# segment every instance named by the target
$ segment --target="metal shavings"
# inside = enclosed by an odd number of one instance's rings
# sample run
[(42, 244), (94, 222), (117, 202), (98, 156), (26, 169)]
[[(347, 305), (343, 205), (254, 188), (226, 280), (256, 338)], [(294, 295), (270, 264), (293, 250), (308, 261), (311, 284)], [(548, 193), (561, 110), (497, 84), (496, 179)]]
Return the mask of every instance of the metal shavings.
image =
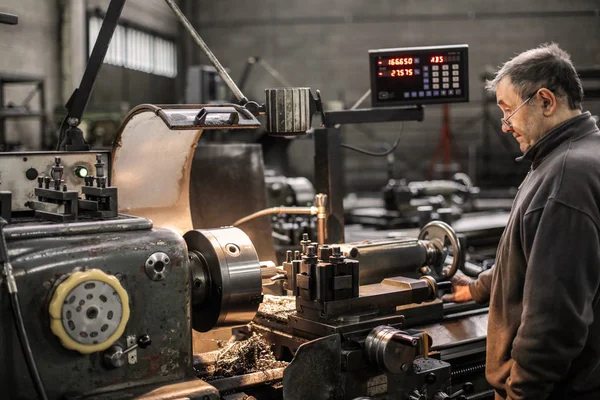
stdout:
[(230, 343), (218, 352), (215, 363), (207, 371), (210, 375), (202, 379), (206, 380), (212, 380), (229, 377), (270, 370), (287, 366), (288, 362), (277, 361), (272, 352), (270, 346), (260, 334), (253, 333), (251, 337), (245, 340)]
[(258, 315), (268, 319), (278, 320), (283, 322), (287, 321), (289, 314), (290, 314), (296, 311), (296, 304), (295, 297), (291, 296), (279, 296), (265, 295), (263, 301), (259, 306), (258, 311)]

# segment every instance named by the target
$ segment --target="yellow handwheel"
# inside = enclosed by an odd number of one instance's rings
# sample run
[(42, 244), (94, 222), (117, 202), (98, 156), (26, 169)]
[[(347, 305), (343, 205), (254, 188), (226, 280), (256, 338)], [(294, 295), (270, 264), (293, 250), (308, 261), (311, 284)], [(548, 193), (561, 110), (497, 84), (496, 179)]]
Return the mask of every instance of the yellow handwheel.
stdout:
[(118, 279), (97, 269), (75, 272), (64, 281), (58, 285), (52, 297), (49, 308), (52, 332), (58, 337), (65, 348), (78, 351), (83, 354), (88, 354), (105, 350), (123, 335), (130, 313), (128, 295)]

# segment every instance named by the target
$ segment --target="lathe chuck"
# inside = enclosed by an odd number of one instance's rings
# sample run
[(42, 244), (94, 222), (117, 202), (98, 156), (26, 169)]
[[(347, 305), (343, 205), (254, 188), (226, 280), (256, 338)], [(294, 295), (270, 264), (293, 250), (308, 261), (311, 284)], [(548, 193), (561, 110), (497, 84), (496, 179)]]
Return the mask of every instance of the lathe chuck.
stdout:
[(206, 230), (195, 230), (187, 232), (184, 236), (188, 246), (193, 277), (192, 302), (192, 325), (195, 330), (205, 332), (215, 327), (243, 325), (251, 321), (256, 313), (258, 306), (262, 301), (262, 281), (259, 261), (256, 250), (247, 235), (238, 228), (229, 227), (220, 229)]

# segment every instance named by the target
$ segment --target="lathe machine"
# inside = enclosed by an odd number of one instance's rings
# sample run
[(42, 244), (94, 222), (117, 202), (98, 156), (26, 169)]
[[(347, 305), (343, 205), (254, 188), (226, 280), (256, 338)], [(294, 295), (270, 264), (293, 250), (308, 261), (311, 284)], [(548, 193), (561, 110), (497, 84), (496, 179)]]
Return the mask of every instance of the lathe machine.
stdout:
[[(461, 245), (450, 227), (438, 221), (424, 227), (419, 238), (369, 243), (321, 245), (305, 237), (302, 253), (290, 254), (282, 266), (266, 275), (250, 237), (238, 228), (193, 229), (203, 223), (194, 219), (195, 204), (203, 200), (190, 196), (192, 160), (198, 136), (210, 124), (196, 117), (205, 113), (202, 108), (141, 106), (131, 112), (124, 124), (111, 158), (108, 153), (0, 154), (2, 218), (9, 223), (1, 229), (7, 252), (2, 252), (5, 274), (0, 300), (3, 328), (0, 334), (0, 356), (6, 366), (0, 377), (0, 386), (8, 399), (34, 398), (43, 385), (48, 398), (167, 398), (218, 399), (247, 389), (241, 380), (238, 388), (217, 380), (207, 383), (197, 378), (193, 366), (192, 329), (203, 333), (217, 327), (249, 324), (246, 331), (260, 333), (274, 345), (276, 356), (292, 363), (277, 372), (263, 371), (264, 378), (252, 380), (254, 386), (284, 383), (279, 395), (286, 399), (304, 398), (353, 399), (361, 396), (395, 399), (430, 399), (459, 398), (465, 389), (484, 394), (488, 390), (482, 375), (485, 348), (486, 308), (444, 306), (437, 297), (440, 282), (448, 280), (461, 264)], [(275, 315), (257, 311), (263, 299), (262, 280), (279, 282), (293, 300), (291, 308)], [(211, 129), (258, 125), (238, 107), (223, 106), (210, 122)], [(455, 255), (451, 266), (444, 263), (448, 253)], [(25, 337), (28, 345), (18, 346)]]
[[(0, 153), (0, 261), (2, 268), (0, 291), (0, 357), (4, 366), (0, 378), (1, 398), (14, 399), (278, 399), (485, 399), (494, 396), (483, 378), (487, 310), (475, 305), (445, 306), (437, 296), (464, 262), (464, 252), (454, 231), (443, 222), (428, 223), (414, 239), (345, 243), (339, 184), (340, 167), (334, 163), (340, 124), (423, 119), (423, 103), (468, 101), (467, 45), (371, 51), (369, 56), (374, 109), (325, 113), (318, 91), (316, 100), (308, 88), (267, 89), (265, 104), (248, 101), (205, 45), (172, 0), (168, 2), (239, 99), (240, 104), (172, 106), (141, 105), (126, 116), (111, 152), (88, 152), (78, 125), (95, 77), (88, 64), (80, 90), (75, 92), (61, 130), (61, 152), (48, 153)], [(227, 191), (209, 198), (197, 178), (212, 171), (198, 167), (194, 156), (199, 137), (205, 130), (226, 130), (233, 136), (237, 130), (258, 128), (258, 115), (265, 115), (267, 132), (285, 137), (305, 134), (315, 113), (320, 113), (324, 128), (315, 130), (316, 203), (307, 210), (318, 218), (318, 237), (303, 237), (301, 251), (288, 253), (281, 267), (262, 257), (258, 244), (272, 238), (269, 225), (218, 228), (207, 226), (201, 206), (236, 191), (235, 183)], [(235, 335), (261, 335), (278, 358), (277, 366), (235, 376), (207, 378), (204, 371), (211, 363), (219, 363), (219, 355), (199, 354), (192, 344), (193, 331), (204, 333), (223, 327), (236, 327)], [(99, 36), (107, 46), (124, 2), (112, 0)], [(104, 54), (95, 45), (90, 62), (96, 74)], [(429, 72), (439, 82), (429, 86)], [(260, 358), (272, 350), (264, 348), (256, 356)], [(233, 180), (240, 183), (245, 177), (242, 173)]]

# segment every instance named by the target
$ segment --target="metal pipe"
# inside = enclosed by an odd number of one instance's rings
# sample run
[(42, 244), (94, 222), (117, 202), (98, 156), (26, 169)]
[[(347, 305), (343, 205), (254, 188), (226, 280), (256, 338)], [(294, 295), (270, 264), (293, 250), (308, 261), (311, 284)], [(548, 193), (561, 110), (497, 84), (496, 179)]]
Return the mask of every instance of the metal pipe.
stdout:
[(313, 215), (317, 215), (318, 208), (313, 206), (311, 207), (274, 207), (261, 210), (240, 219), (234, 222), (232, 226), (236, 227), (251, 220), (255, 219), (262, 216), (269, 215), (282, 214)]
[(327, 221), (328, 217), (327, 204), (327, 195), (320, 193), (315, 195), (314, 206), (308, 207), (287, 207), (283, 206), (279, 207), (274, 207), (261, 210), (235, 221), (232, 226), (236, 227), (244, 223), (262, 216), (280, 214), (305, 215), (317, 215), (318, 233), (318, 243), (322, 245), (327, 238)]
[(17, 240), (61, 236), (69, 236), (87, 234), (93, 234), (101, 232), (113, 232), (137, 230), (147, 230), (152, 228), (152, 223), (149, 219), (137, 217), (131, 217), (128, 219), (118, 219), (95, 222), (88, 221), (67, 223), (55, 223), (51, 225), (45, 224), (23, 225), (8, 226), (4, 229), (6, 240)]
[(317, 194), (315, 197), (315, 202), (318, 211), (317, 215), (318, 233), (317, 231), (318, 239), (318, 243), (322, 246), (327, 238), (327, 195), (323, 194)]
[(248, 100), (244, 95), (212, 52), (177, 5), (175, 4), (174, 0), (165, 0), (167, 4), (168, 4), (180, 21), (188, 31), (197, 44), (208, 58), (222, 78), (242, 105), (246, 104)]
[(417, 278), (421, 275), (420, 268), (428, 263), (431, 258), (425, 241), (413, 239), (398, 239), (396, 240), (390, 240), (372, 241), (361, 243), (349, 243), (340, 245), (343, 254), (348, 257), (359, 260), (360, 264), (359, 273), (359, 281), (360, 285), (378, 283), (386, 278), (394, 276), (404, 276), (413, 278)]

